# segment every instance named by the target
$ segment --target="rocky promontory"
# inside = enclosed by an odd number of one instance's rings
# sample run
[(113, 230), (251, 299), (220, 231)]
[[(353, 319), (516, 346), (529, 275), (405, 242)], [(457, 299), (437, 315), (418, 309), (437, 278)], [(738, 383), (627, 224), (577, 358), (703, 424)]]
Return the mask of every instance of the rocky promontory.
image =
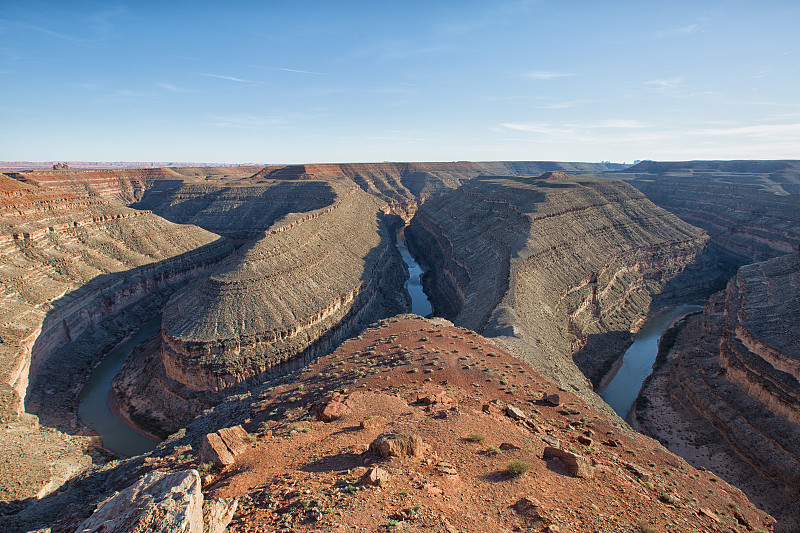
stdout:
[(654, 376), (643, 390), (637, 405), (637, 421), (642, 431), (655, 437), (695, 465), (718, 470), (725, 478), (741, 487), (752, 499), (780, 519), (776, 530), (791, 532), (800, 519), (800, 408), (800, 327), (796, 319), (800, 311), (800, 252), (741, 267), (725, 290), (713, 296), (702, 314), (688, 319), (678, 334), (671, 349)]

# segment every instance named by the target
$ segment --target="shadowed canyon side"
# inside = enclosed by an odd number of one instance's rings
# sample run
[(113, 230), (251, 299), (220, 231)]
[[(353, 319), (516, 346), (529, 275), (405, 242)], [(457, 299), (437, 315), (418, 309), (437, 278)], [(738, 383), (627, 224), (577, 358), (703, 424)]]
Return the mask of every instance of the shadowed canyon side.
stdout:
[(711, 237), (713, 243), (726, 253), (728, 261), (737, 266), (786, 254), (798, 249), (800, 243), (800, 161), (711, 161), (661, 162), (645, 161), (622, 172), (606, 174), (627, 180), (646, 195), (650, 200), (690, 223), (705, 230)]
[[(11, 424), (0, 433), (7, 459), (0, 467), (2, 498), (31, 496), (56, 487), (87, 460), (77, 443), (56, 432), (39, 429), (36, 418), (23, 414), (23, 409), (41, 416), (45, 424), (76, 432), (77, 390), (103, 355), (101, 347), (111, 344), (145, 318), (133, 312), (122, 329), (105, 329), (106, 319), (157, 298), (160, 293), (207, 268), (233, 249), (215, 234), (197, 228), (172, 224), (146, 211), (138, 211), (95, 197), (83, 197), (55, 189), (34, 187), (0, 174), (0, 245), (3, 254), (0, 269), (0, 419)], [(49, 466), (53, 460), (62, 465), (48, 471), (29, 467), (30, 463)], [(27, 438), (38, 441), (38, 446), (23, 452)]]
[(657, 438), (674, 451), (688, 458), (694, 465), (713, 469), (744, 490), (752, 500), (779, 519), (776, 531), (795, 531), (794, 526), (800, 522), (800, 338), (800, 252), (741, 267), (725, 290), (712, 296), (703, 314), (687, 318), (637, 403), (637, 421), (642, 431)]
[(122, 406), (135, 422), (144, 420), (165, 434), (175, 431), (233, 390), (240, 390), (248, 384), (302, 365), (316, 355), (328, 351), (372, 321), (404, 311), (409, 307), (403, 289), (406, 273), (394, 240), (393, 226), (381, 210), (382, 203), (356, 188), (340, 186), (338, 199), (329, 206), (301, 214), (291, 214), (275, 224), (262, 237), (242, 247), (206, 280), (173, 296), (165, 308), (160, 342), (127, 362), (113, 384)]
[[(651, 309), (654, 299), (707, 290), (717, 282), (713, 264), (705, 254), (708, 236), (650, 202), (624, 182), (590, 178), (571, 178), (563, 174), (549, 174), (542, 178), (481, 177), (471, 180), (453, 192), (433, 198), (421, 207), (407, 231), (410, 244), (426, 265), (426, 285), (436, 312), (462, 326), (502, 338), (554, 378), (586, 392), (585, 375), (597, 383), (631, 340), (633, 332)], [(572, 356), (582, 373), (572, 364)]]

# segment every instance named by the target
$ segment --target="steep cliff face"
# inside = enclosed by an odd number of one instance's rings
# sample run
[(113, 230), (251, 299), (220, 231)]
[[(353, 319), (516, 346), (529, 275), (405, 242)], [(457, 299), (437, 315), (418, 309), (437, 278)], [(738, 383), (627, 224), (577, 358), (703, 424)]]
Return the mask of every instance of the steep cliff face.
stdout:
[(690, 223), (705, 230), (716, 244), (726, 251), (737, 266), (778, 256), (797, 250), (800, 245), (800, 171), (800, 161), (698, 161), (666, 163), (647, 161), (612, 176), (628, 180), (652, 201)]
[(700, 230), (657, 207), (630, 186), (618, 181), (591, 179), (475, 178), (451, 193), (431, 199), (421, 207), (407, 232), (411, 244), (428, 268), (425, 281), (437, 312), (458, 324), (490, 335), (518, 338), (552, 362), (568, 367), (574, 354), (577, 365), (591, 380), (598, 380), (630, 340), (640, 321), (646, 316), (655, 297), (665, 290), (683, 292), (706, 289), (715, 277), (692, 265), (707, 260), (703, 257), (708, 237)]
[(288, 213), (299, 213), (311, 211), (330, 205), (337, 199), (334, 188), (328, 182), (311, 180), (295, 181), (260, 180), (256, 182), (223, 182), (171, 180), (154, 182), (138, 202), (131, 205), (136, 208), (149, 210), (173, 222), (198, 226), (218, 234), (246, 239), (256, 237)]
[[(194, 227), (176, 225), (147, 212), (137, 211), (94, 197), (83, 197), (55, 189), (35, 187), (0, 175), (0, 364), (0, 420), (14, 423), (0, 433), (3, 442), (22, 431), (60, 447), (66, 439), (38, 428), (36, 421), (22, 415), (24, 409), (37, 414), (44, 398), (57, 405), (74, 403), (80, 385), (103, 354), (87, 350), (80, 354), (79, 361), (61, 360), (70, 352), (68, 347), (112, 315), (200, 271), (233, 249), (216, 235)], [(41, 476), (25, 487), (28, 496), (36, 495), (43, 487), (55, 488), (47, 463), (43, 462)], [(74, 410), (70, 419), (60, 419), (59, 427), (75, 427)], [(18, 464), (15, 456), (10, 464), (16, 469), (32, 468)], [(72, 453), (81, 464), (80, 448), (72, 447)], [(2, 475), (2, 490), (9, 479)]]
[(27, 172), (9, 173), (13, 178), (38, 187), (53, 188), (69, 192), (79, 196), (95, 196), (128, 204), (140, 200), (145, 191), (155, 183), (166, 180), (180, 180), (184, 179), (213, 181), (225, 179), (229, 180), (246, 178), (259, 171), (261, 167), (219, 167), (183, 168), (172, 168), (72, 170), (38, 170)]
[(150, 417), (163, 429), (176, 430), (229, 391), (301, 363), (333, 347), (364, 324), (407, 309), (402, 287), (406, 275), (391, 230), (383, 219), (380, 202), (356, 188), (342, 188), (332, 205), (306, 213), (287, 215), (257, 240), (245, 245), (204, 282), (175, 295), (165, 307), (160, 346), (147, 356), (159, 370), (156, 379), (139, 375), (140, 363), (127, 365), (114, 383), (122, 405), (135, 418)]
[[(739, 485), (752, 499), (780, 519), (775, 531), (790, 531), (800, 520), (800, 406), (800, 326), (796, 320), (800, 311), (800, 254), (796, 253), (740, 268), (725, 290), (713, 296), (702, 315), (687, 320), (663, 364), (643, 392), (637, 407), (637, 420), (641, 429), (684, 453), (698, 466), (717, 469), (722, 465), (727, 479)], [(672, 425), (682, 429), (673, 434)]]

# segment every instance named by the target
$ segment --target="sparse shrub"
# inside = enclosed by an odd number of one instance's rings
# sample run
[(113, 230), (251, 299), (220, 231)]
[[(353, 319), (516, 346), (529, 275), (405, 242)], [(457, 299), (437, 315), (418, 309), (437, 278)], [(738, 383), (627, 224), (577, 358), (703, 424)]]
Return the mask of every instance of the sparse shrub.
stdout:
[(501, 453), (501, 450), (497, 447), (490, 445), (486, 447), (486, 452), (490, 455), (497, 455)]
[(669, 493), (663, 493), (659, 498), (662, 502), (670, 504), (675, 504), (676, 500), (673, 494)]
[(524, 474), (530, 470), (531, 465), (525, 461), (517, 459), (509, 462), (506, 468), (506, 473), (510, 475), (515, 477), (520, 476)]
[(657, 533), (655, 529), (651, 527), (645, 522), (641, 520), (640, 519), (637, 523), (640, 533)]
[(470, 442), (479, 443), (483, 443), (484, 439), (483, 435), (477, 433), (473, 433), (468, 436), (467, 439)]
[(211, 473), (214, 467), (213, 463), (209, 462), (205, 462), (201, 464), (200, 464), (198, 468), (198, 472), (202, 475), (206, 475)]

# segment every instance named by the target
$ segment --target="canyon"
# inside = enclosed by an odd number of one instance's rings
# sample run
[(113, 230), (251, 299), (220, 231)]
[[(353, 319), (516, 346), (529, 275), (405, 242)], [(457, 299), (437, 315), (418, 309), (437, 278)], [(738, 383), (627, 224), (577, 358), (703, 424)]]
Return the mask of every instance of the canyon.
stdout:
[[(705, 312), (729, 298), (742, 307), (759, 284), (748, 280), (784, 276), (770, 288), (796, 278), (797, 263), (788, 262), (800, 242), (798, 162), (705, 162), (659, 163), (646, 161), (627, 169), (608, 164), (537, 162), (394, 163), (11, 172), (1, 175), (3, 260), (0, 266), (3, 378), (0, 388), (1, 446), (10, 452), (0, 471), (0, 512), (16, 520), (37, 512), (46, 517), (81, 497), (84, 505), (144, 463), (141, 457), (103, 468), (96, 442), (77, 417), (77, 394), (106, 352), (158, 313), (164, 313), (158, 332), (133, 352), (113, 382), (113, 397), (127, 421), (168, 439), (148, 459), (162, 458), (178, 439), (197, 445), (200, 434), (253, 418), (248, 398), (323, 358), (376, 322), (411, 310), (403, 285), (408, 275), (396, 245), (396, 233), (405, 226), (406, 245), (425, 271), (421, 278), (436, 315), (484, 336), (496, 347), (531, 365), (549, 384), (630, 433), (594, 391), (652, 311), (716, 292)], [(796, 332), (789, 323), (796, 314), (785, 294), (771, 292), (756, 299), (767, 303), (737, 313), (766, 318), (760, 325), (707, 326), (706, 344), (735, 332), (739, 343), (714, 360), (743, 402), (757, 402), (741, 415), (751, 425), (767, 410), (796, 432), (796, 375)], [(36, 502), (72, 476), (79, 487)], [(792, 484), (800, 477), (789, 466), (782, 476)], [(730, 294), (737, 278), (747, 296)], [(715, 411), (711, 405), (694, 408), (704, 416)], [(717, 396), (698, 392), (707, 403)], [(776, 427), (765, 421), (761, 433)]]

